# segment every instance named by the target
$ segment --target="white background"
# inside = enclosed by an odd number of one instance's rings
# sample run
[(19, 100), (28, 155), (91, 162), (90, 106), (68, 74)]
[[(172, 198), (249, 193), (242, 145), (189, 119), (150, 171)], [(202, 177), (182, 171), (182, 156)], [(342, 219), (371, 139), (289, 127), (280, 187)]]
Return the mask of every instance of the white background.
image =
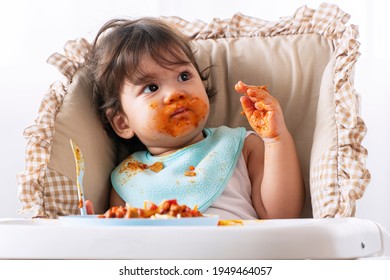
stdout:
[[(108, 20), (117, 17), (166, 16), (179, 16), (188, 20), (200, 19), (208, 22), (214, 17), (229, 18), (237, 12), (268, 20), (277, 20), (282, 16), (292, 16), (298, 7), (305, 5), (315, 9), (324, 1), (276, 0), (194, 0), (180, 1), (168, 0), (164, 1), (154, 0), (131, 1), (127, 0), (108, 1), (98, 0), (54, 0), (50, 1), (38, 0), (0, 1), (0, 37), (0, 118), (1, 134), (0, 155), (2, 159), (0, 163), (1, 182), (0, 187), (0, 217), (20, 217), (17, 213), (18, 208), (16, 174), (24, 169), (24, 152), (26, 141), (23, 137), (23, 129), (34, 122), (42, 96), (53, 81), (62, 78), (56, 69), (45, 62), (48, 56), (55, 52), (63, 53), (63, 46), (67, 40), (82, 37), (91, 40), (100, 26)], [(356, 66), (355, 86), (362, 98), (361, 112), (368, 128), (368, 134), (363, 142), (369, 153), (367, 165), (372, 175), (372, 180), (364, 196), (358, 203), (357, 217), (370, 219), (380, 223), (390, 232), (390, 90), (388, 65), (390, 61), (390, 2), (377, 0), (331, 1), (353, 16), (348, 24), (356, 24), (360, 27), (361, 56)]]

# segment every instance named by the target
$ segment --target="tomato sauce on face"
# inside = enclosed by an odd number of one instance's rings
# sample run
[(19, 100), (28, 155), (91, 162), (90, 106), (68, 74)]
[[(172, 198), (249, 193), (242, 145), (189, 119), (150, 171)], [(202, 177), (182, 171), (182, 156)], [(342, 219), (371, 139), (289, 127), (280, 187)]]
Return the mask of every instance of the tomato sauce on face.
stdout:
[(168, 134), (174, 137), (181, 135), (186, 132), (190, 129), (194, 127), (198, 127), (199, 123), (205, 119), (208, 113), (208, 104), (197, 97), (192, 97), (188, 96), (181, 100), (171, 104), (163, 105), (164, 104), (151, 103), (149, 107), (156, 111), (153, 120), (153, 125), (156, 130), (161, 133)]

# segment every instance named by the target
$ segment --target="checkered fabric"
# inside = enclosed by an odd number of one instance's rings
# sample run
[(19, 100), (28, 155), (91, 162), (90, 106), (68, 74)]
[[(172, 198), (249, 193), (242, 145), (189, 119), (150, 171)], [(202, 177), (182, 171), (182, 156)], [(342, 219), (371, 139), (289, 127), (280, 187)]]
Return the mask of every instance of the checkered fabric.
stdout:
[(21, 213), (32, 211), (34, 217), (55, 218), (59, 215), (79, 214), (78, 203), (77, 188), (74, 182), (59, 172), (48, 168), (48, 164), (50, 160), (51, 144), (55, 131), (55, 120), (73, 76), (77, 69), (83, 65), (85, 56), (89, 49), (89, 43), (84, 39), (69, 41), (65, 47), (65, 55), (56, 53), (48, 58), (48, 63), (55, 65), (65, 76), (64, 80), (53, 83), (48, 91), (43, 98), (38, 112), (38, 116), (35, 120), (34, 124), (28, 127), (24, 131), (24, 137), (28, 140), (25, 158), (26, 170), (17, 175), (17, 180), (19, 187), (18, 192), (18, 196), (22, 206), (20, 210)]
[[(359, 54), (358, 31), (355, 25), (345, 25), (350, 16), (334, 5), (323, 3), (316, 11), (305, 6), (298, 9), (292, 17), (285, 17), (277, 21), (265, 21), (238, 13), (226, 20), (215, 19), (209, 23), (199, 21), (189, 22), (177, 17), (169, 17), (164, 19), (179, 29), (186, 35), (194, 40), (247, 37), (264, 37), (305, 34), (317, 34), (334, 41), (336, 48), (336, 60), (334, 70), (334, 82), (335, 114), (337, 133), (337, 144), (320, 157), (319, 161), (310, 163), (313, 167), (310, 177), (310, 189), (314, 217), (353, 217), (356, 199), (361, 198), (370, 180), (370, 174), (365, 165), (367, 153), (361, 144), (366, 132), (365, 124), (360, 117), (351, 75)], [(35, 124), (25, 129), (24, 135), (28, 140), (26, 151), (26, 170), (18, 175), (19, 198), (22, 203), (22, 211), (33, 211), (35, 216), (51, 217), (77, 213), (77, 196), (76, 185), (58, 172), (47, 168), (50, 152), (50, 145), (54, 132), (54, 125), (57, 113), (73, 75), (84, 63), (84, 58), (91, 46), (84, 38), (66, 43), (64, 55), (56, 53), (49, 58), (48, 62), (56, 66), (65, 76), (65, 81), (53, 84), (43, 100)], [(54, 192), (58, 200), (48, 199), (45, 194)]]

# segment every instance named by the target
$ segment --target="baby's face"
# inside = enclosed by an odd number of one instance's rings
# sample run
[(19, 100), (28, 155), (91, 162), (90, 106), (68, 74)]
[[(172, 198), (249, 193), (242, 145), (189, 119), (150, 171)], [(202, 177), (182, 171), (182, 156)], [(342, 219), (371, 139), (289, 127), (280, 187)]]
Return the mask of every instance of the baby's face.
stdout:
[(209, 103), (205, 88), (198, 73), (192, 64), (178, 65), (169, 66), (169, 69), (158, 65), (152, 58), (146, 57), (141, 60), (141, 69), (146, 75), (139, 81), (133, 83), (129, 82), (125, 82), (120, 98), (123, 111), (131, 128), (138, 137), (147, 147), (178, 148), (186, 144), (198, 136), (202, 131), (205, 125), (209, 112)]

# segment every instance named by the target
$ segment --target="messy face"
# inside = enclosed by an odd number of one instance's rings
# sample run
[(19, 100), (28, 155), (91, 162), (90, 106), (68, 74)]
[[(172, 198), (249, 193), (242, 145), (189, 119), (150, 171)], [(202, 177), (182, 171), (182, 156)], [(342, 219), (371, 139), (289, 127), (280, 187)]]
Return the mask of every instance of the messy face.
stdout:
[(152, 59), (146, 56), (141, 61), (140, 68), (143, 74), (134, 81), (126, 81), (121, 92), (120, 98), (123, 114), (129, 127), (147, 147), (176, 148), (187, 144), (197, 137), (201, 134), (207, 119), (209, 111), (209, 101), (203, 84), (199, 75), (194, 66), (190, 63), (165, 66), (160, 66)]
[(177, 102), (173, 101), (172, 104), (161, 105), (154, 102), (150, 103), (150, 107), (156, 112), (150, 123), (150, 126), (155, 128), (155, 130), (163, 134), (167, 134), (173, 137), (177, 137), (184, 134), (188, 131), (198, 127), (205, 119), (208, 109), (208, 105), (198, 97), (194, 95), (184, 96), (178, 96)]

